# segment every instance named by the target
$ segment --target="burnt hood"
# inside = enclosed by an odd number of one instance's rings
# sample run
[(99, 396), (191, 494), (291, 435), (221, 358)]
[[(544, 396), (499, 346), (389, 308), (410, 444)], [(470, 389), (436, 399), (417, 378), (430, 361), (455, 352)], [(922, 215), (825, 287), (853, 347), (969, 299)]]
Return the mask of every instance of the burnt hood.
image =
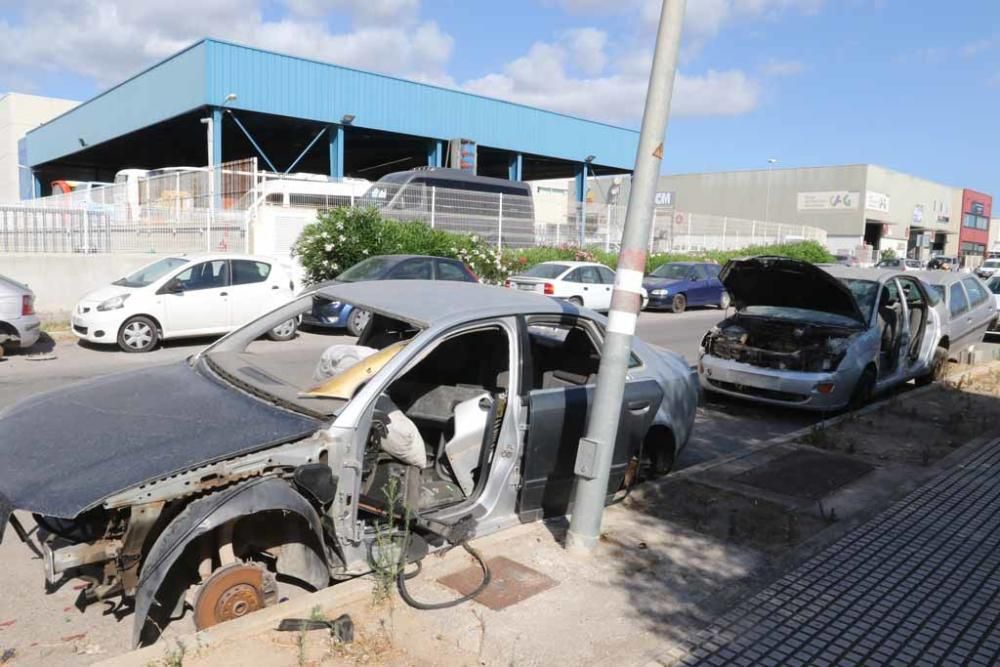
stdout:
[(205, 464), (306, 437), (321, 427), (320, 421), (278, 408), (241, 392), (182, 362), (106, 376), (29, 398), (0, 413), (0, 530), (11, 509), (19, 509), (69, 519), (116, 493), (146, 482)]
[(837, 278), (811, 263), (783, 257), (763, 256), (745, 259), (731, 260), (723, 267), (719, 277), (738, 310), (751, 306), (768, 306), (804, 309), (830, 313), (851, 318), (864, 326), (865, 319), (856, 300), (846, 285)]

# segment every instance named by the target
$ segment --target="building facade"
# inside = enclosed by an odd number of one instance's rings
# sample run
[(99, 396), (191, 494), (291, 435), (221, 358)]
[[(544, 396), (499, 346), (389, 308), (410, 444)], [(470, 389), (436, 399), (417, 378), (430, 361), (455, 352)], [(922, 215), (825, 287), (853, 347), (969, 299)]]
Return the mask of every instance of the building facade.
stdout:
[(987, 194), (963, 188), (961, 198), (960, 213), (961, 223), (958, 252), (961, 257), (981, 258), (986, 256), (990, 243), (990, 234), (992, 207), (992, 197)]
[(781, 168), (746, 171), (661, 176), (658, 187), (662, 197), (670, 198), (677, 212), (728, 216), (771, 222), (819, 227), (827, 232), (827, 244), (831, 252), (854, 255), (870, 262), (889, 249), (898, 256), (925, 258), (933, 254), (958, 254), (963, 190), (875, 165), (854, 165), (807, 168)]
[(19, 153), (19, 142), (26, 133), (76, 106), (78, 102), (70, 100), (15, 93), (8, 93), (0, 97), (0, 201), (12, 201), (32, 196), (30, 187), (23, 193), (20, 187), (22, 176), (30, 175), (24, 155)]

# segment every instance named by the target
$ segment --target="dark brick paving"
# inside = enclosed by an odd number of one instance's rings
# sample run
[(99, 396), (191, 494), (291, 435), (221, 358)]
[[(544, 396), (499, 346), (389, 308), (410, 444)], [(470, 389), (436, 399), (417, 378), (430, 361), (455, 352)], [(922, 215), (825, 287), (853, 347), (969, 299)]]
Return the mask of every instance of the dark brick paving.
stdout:
[(698, 634), (680, 665), (693, 666), (747, 665), (1000, 665), (1000, 441), (995, 441), (953, 470), (944, 473), (872, 520), (853, 531)]

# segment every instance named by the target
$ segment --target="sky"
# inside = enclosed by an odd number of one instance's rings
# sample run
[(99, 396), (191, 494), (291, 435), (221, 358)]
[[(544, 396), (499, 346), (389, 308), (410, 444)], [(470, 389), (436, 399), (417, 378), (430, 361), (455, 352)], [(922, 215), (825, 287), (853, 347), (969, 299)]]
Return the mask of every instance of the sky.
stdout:
[[(777, 168), (870, 162), (951, 185), (1000, 193), (1000, 0), (689, 0), (663, 169), (670, 173), (766, 168), (769, 157), (778, 160)], [(0, 89), (84, 100), (201, 38), (209, 36), (488, 95), (633, 128), (639, 127), (660, 0), (180, 0), (145, 2), (130, 0), (48, 0), (44, 3), (0, 0)]]

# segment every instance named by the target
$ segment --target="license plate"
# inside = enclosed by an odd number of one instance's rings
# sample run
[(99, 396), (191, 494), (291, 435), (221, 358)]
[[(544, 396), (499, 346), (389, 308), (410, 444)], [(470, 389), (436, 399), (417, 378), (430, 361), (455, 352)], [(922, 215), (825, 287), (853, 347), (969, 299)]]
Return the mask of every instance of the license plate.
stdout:
[(531, 291), (535, 291), (535, 285), (533, 284), (525, 284), (521, 283), (523, 284), (518, 284), (518, 289), (522, 290)]

